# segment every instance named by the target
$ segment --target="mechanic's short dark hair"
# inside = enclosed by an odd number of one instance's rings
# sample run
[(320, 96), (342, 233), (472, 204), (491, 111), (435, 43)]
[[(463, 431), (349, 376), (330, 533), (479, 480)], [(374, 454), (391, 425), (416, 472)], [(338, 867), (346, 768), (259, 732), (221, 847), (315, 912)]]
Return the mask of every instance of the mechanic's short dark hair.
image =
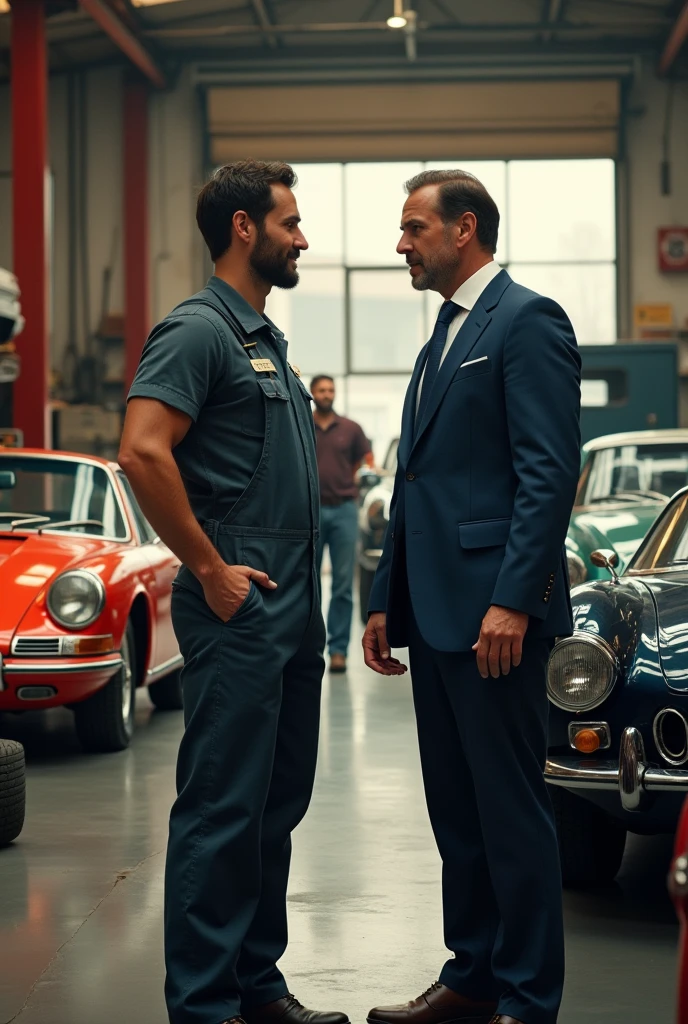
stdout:
[(262, 224), (266, 216), (275, 205), (271, 185), (280, 183), (292, 189), (297, 184), (297, 177), (292, 167), (286, 163), (245, 160), (231, 163), (219, 168), (198, 194), (196, 217), (198, 226), (210, 251), (211, 258), (215, 263), (231, 246), (232, 220), (235, 213), (243, 209), (256, 224)]
[(331, 382), (334, 386), (335, 382), (334, 377), (324, 374), (320, 374), (313, 378), (310, 384), (310, 388), (311, 392), (320, 383), (324, 381)]
[(500, 219), (498, 207), (483, 184), (473, 175), (458, 168), (457, 170), (430, 170), (422, 172), (405, 182), (405, 190), (409, 196), (422, 187), (430, 185), (439, 185), (438, 195), (439, 199), (438, 211), (446, 225), (455, 221), (465, 212), (472, 212), (477, 218), (477, 237), (482, 247), (493, 254), (496, 252)]

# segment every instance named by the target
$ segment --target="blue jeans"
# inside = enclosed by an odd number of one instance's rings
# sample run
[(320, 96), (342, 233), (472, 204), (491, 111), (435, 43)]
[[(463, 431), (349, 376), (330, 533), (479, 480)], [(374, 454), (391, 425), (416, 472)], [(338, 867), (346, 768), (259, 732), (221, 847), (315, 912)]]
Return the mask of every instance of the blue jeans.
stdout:
[(324, 549), (328, 545), (332, 567), (332, 592), (327, 623), (329, 653), (347, 655), (351, 631), (353, 604), (353, 581), (356, 543), (358, 532), (358, 515), (356, 502), (352, 499), (337, 507), (321, 507), (320, 538), (317, 560), (317, 567), (320, 574)]

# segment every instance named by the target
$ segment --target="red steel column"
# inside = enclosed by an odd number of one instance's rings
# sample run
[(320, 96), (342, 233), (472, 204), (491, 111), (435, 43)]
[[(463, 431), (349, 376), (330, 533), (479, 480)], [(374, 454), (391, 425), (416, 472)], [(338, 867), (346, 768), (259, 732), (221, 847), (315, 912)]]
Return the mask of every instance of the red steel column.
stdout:
[(133, 380), (143, 345), (151, 327), (150, 304), (149, 216), (148, 203), (148, 86), (141, 80), (125, 82), (123, 115), (124, 153), (124, 273), (125, 297), (125, 373), (127, 390)]
[(19, 280), (22, 309), (27, 324), (18, 341), (22, 369), (13, 391), (13, 424), (24, 431), (25, 445), (31, 447), (50, 447), (51, 433), (48, 412), (50, 256), (49, 245), (48, 200), (47, 62), (44, 0), (13, 0), (11, 16), (12, 162), (13, 212), (13, 270)]

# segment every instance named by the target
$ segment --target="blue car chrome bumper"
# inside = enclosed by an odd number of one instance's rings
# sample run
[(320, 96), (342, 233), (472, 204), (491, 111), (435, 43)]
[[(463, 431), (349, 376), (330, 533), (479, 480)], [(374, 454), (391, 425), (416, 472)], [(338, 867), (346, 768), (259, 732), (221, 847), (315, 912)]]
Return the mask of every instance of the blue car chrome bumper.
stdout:
[(547, 783), (570, 789), (593, 790), (611, 790), (618, 789), (623, 809), (630, 812), (641, 812), (646, 808), (654, 792), (688, 793), (688, 770), (675, 768), (665, 769), (646, 764), (643, 740), (639, 730), (633, 727), (627, 727), (622, 734), (619, 763), (611, 760), (564, 758), (546, 761), (545, 776)]

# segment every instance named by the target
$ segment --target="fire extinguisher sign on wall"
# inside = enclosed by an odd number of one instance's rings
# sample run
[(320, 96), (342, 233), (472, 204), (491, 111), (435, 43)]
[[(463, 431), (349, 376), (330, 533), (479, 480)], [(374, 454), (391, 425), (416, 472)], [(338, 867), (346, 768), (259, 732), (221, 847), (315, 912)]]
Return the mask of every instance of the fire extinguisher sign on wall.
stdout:
[(688, 227), (667, 227), (658, 229), (658, 260), (660, 272), (688, 272)]

